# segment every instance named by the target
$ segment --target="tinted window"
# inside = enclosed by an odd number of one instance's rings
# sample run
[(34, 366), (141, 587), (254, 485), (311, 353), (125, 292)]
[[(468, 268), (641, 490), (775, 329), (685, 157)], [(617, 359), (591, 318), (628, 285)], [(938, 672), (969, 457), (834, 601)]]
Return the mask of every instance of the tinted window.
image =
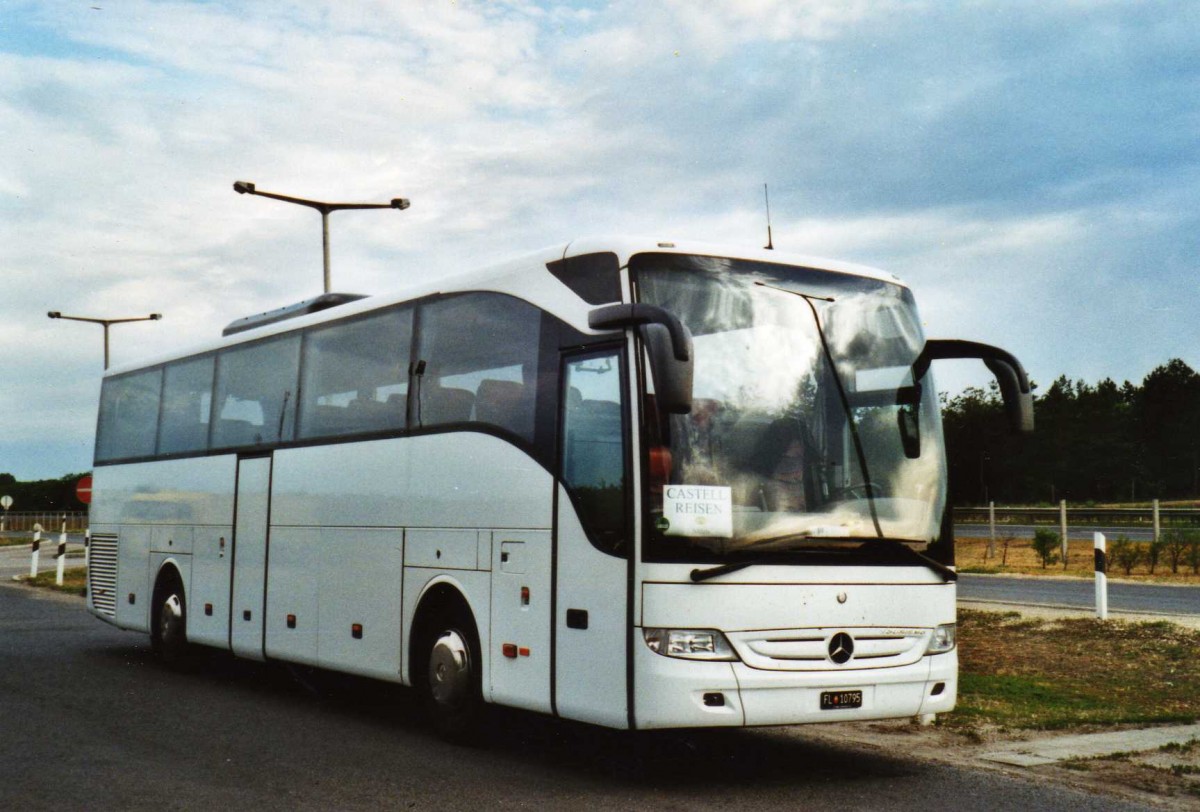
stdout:
[(628, 519), (624, 433), (621, 400), (622, 391), (619, 355), (615, 352), (569, 361), (565, 373), (563, 411), (562, 478), (592, 542), (603, 551), (623, 555), (628, 548)]
[(269, 444), (291, 439), (293, 433), (300, 340), (298, 334), (248, 346), (234, 348), (221, 353), (217, 365), (216, 419), (212, 431), (212, 448), (221, 448)]
[(617, 254), (608, 252), (595, 253), (571, 257), (546, 264), (549, 272), (566, 285), (585, 301), (591, 304), (601, 304), (621, 301), (620, 272)]
[(96, 453), (96, 461), (150, 456), (154, 454), (162, 370), (154, 370), (106, 379), (102, 386)]
[(162, 415), (159, 429), (158, 454), (171, 454), (204, 450), (207, 446), (211, 409), (214, 357), (202, 358), (169, 364), (166, 368), (162, 399)]
[(360, 319), (310, 331), (305, 340), (298, 437), (308, 438), (400, 429), (405, 427), (412, 320), (411, 310), (393, 310)]
[(541, 319), (539, 310), (524, 302), (504, 295), (479, 293), (436, 300), (421, 307), (419, 321), (420, 392), (414, 415), (414, 426), (426, 427), (475, 422), (497, 427), (532, 442), (534, 438), (536, 391)]

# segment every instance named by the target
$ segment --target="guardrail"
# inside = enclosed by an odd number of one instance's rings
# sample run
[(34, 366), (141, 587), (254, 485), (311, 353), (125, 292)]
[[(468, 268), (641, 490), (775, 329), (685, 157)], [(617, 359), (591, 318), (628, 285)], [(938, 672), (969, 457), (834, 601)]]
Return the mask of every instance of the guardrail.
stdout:
[[(1124, 526), (1140, 528), (1169, 527), (1191, 528), (1200, 526), (1200, 509), (1186, 508), (1096, 508), (1083, 506), (1075, 507), (1069, 505), (1065, 507), (994, 507), (994, 517), (997, 524), (1016, 524), (1058, 526), (1065, 510), (1068, 525), (1091, 525)], [(953, 516), (956, 523), (988, 524), (990, 520), (990, 506), (954, 507)]]

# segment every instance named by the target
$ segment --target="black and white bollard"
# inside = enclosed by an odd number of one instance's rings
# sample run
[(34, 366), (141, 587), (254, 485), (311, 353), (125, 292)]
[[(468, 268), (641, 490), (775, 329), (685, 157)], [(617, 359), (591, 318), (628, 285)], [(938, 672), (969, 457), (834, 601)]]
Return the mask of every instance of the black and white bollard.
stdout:
[(1094, 533), (1095, 587), (1096, 615), (1098, 619), (1106, 620), (1108, 616), (1107, 583), (1106, 568), (1107, 570), (1106, 539), (1103, 533)]
[(39, 552), (42, 529), (40, 524), (33, 525), (33, 537), (31, 547), (30, 579), (36, 578), (38, 573), (39, 561)]
[(67, 534), (64, 529), (60, 536), (55, 557), (57, 565), (56, 572), (56, 585), (62, 587), (64, 582), (64, 573), (66, 557), (67, 539)]

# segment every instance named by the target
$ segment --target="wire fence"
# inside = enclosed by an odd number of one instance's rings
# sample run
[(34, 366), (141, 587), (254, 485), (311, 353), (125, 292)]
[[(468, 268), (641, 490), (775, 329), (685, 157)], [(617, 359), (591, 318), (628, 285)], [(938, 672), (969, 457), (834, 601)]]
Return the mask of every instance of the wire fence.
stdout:
[(64, 521), (68, 533), (82, 533), (88, 526), (88, 511), (55, 511), (51, 512), (7, 511), (2, 515), (3, 523), (3, 532), (10, 533), (32, 532), (38, 524), (45, 534), (62, 532)]

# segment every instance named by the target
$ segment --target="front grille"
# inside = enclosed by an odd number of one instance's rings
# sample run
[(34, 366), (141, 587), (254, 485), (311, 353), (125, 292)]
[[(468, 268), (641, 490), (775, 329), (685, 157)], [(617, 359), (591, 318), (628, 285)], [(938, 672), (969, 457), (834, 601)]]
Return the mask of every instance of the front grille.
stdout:
[(119, 544), (117, 534), (97, 533), (91, 536), (88, 563), (88, 591), (95, 612), (115, 619), (118, 551)]
[[(897, 667), (915, 662), (924, 654), (930, 634), (930, 630), (920, 629), (851, 628), (847, 629), (831, 628), (730, 633), (728, 637), (741, 659), (751, 667), (770, 670), (807, 671), (839, 669)], [(845, 663), (835, 663), (830, 656), (830, 641), (839, 632), (847, 632), (853, 640), (853, 654)]]

